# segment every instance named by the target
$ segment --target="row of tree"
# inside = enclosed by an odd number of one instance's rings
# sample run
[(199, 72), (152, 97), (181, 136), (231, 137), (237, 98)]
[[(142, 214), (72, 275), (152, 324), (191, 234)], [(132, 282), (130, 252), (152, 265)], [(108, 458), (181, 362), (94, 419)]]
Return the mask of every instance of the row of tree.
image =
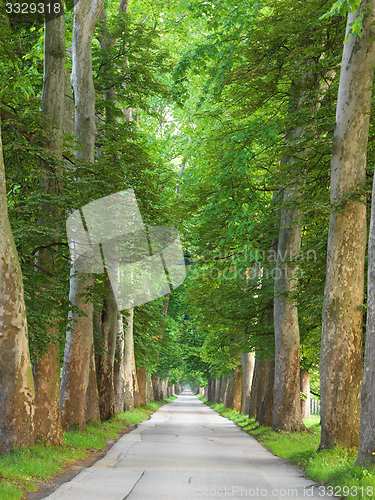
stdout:
[[(102, 0), (80, 0), (74, 8), (45, 23), (2, 13), (1, 40), (1, 109), (4, 161), (1, 168), (0, 315), (0, 413), (1, 451), (35, 441), (59, 442), (62, 429), (85, 428), (86, 422), (105, 418), (145, 400), (153, 385), (156, 398), (167, 384), (207, 385), (208, 398), (240, 409), (277, 430), (302, 430), (308, 387), (321, 397), (322, 435), (320, 449), (361, 444), (357, 462), (374, 461), (373, 329), (373, 215), (367, 209), (374, 169), (372, 88), (374, 63), (374, 7), (368, 2), (338, 2), (333, 12), (351, 10), (346, 24), (343, 17), (324, 15), (332, 9), (328, 0), (311, 3), (283, 0), (279, 2), (211, 2), (195, 0), (155, 6), (151, 14), (141, 0), (130, 9), (126, 2), (105, 11)], [(128, 188), (134, 189), (145, 225), (177, 226), (195, 266), (185, 285), (159, 300), (119, 313), (107, 274), (82, 273), (71, 269), (65, 225), (69, 213), (91, 201)], [(366, 275), (366, 224), (370, 226)], [(366, 341), (364, 373), (362, 350)]]
[(75, 6), (60, 5), (60, 14), (44, 20), (41, 16), (30, 19), (10, 13), (2, 5), (1, 20), (1, 111), (3, 143), (0, 152), (1, 217), (0, 284), (0, 453), (37, 442), (56, 444), (63, 442), (62, 430), (85, 429), (88, 421), (94, 423), (152, 400), (158, 400), (180, 390), (181, 366), (171, 356), (182, 322), (178, 301), (174, 316), (167, 319), (168, 298), (127, 311), (118, 310), (108, 275), (76, 271), (71, 265), (65, 226), (69, 213), (92, 200), (129, 188), (135, 191), (145, 224), (171, 225), (171, 204), (174, 200), (178, 176), (161, 155), (162, 146), (156, 143), (155, 136), (140, 129), (138, 116), (143, 112), (146, 119), (158, 121), (157, 99), (166, 99), (168, 94), (164, 76), (169, 64), (167, 54), (159, 47), (156, 20), (139, 19), (145, 7), (140, 4), (131, 17), (126, 1), (106, 13), (103, 0), (84, 0)]
[[(374, 6), (367, 2), (337, 3), (331, 13), (349, 11), (346, 27), (343, 17), (324, 15), (332, 9), (329, 2), (310, 3), (282, 1), (276, 6), (270, 2), (235, 5), (229, 2), (191, 4), (191, 17), (205, 20), (206, 35), (189, 48), (175, 70), (175, 96), (185, 108), (196, 105), (196, 111), (185, 119), (187, 139), (183, 151), (188, 164), (182, 191), (186, 235), (196, 266), (186, 292), (188, 309), (196, 330), (206, 332), (200, 355), (209, 364), (210, 380), (207, 393), (210, 400), (222, 399), (230, 384), (222, 378), (230, 375), (234, 385), (240, 380), (240, 357), (255, 351), (256, 363), (250, 415), (278, 430), (293, 431), (304, 428), (300, 392), (305, 394), (308, 371), (313, 374), (313, 390), (321, 399), (321, 450), (337, 445), (349, 448), (359, 445), (358, 464), (373, 462), (374, 411), (373, 280), (373, 208), (369, 211), (374, 164), (372, 144), (373, 128), (372, 86), (375, 60), (373, 36)], [(366, 251), (368, 223), (370, 227), (367, 256)], [(316, 384), (318, 365), (321, 385)]]

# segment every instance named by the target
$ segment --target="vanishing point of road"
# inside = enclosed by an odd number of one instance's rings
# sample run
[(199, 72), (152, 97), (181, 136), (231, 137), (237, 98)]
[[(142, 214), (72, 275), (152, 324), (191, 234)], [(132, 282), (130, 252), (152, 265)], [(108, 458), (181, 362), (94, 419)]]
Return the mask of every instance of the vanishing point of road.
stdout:
[(174, 401), (159, 408), (150, 419), (139, 424), (136, 429), (121, 437), (103, 458), (90, 467), (82, 471), (72, 480), (62, 485), (46, 498), (50, 500), (192, 500), (218, 498), (278, 499), (293, 498), (299, 500), (309, 498), (322, 498), (322, 491), (319, 487), (313, 488), (313, 481), (305, 479), (301, 470), (263, 448), (258, 442), (230, 420), (221, 416), (199, 400), (191, 391), (185, 390)]

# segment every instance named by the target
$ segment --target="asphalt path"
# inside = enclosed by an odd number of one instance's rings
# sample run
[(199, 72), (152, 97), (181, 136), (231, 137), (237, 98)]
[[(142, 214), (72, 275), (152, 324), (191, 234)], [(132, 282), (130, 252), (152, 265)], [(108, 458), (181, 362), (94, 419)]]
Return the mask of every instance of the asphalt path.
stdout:
[(193, 500), (214, 498), (293, 499), (322, 498), (330, 494), (317, 486), (313, 487), (313, 481), (304, 478), (302, 470), (292, 465), (286, 460), (276, 457), (264, 448), (252, 437), (230, 420), (221, 416), (199, 400), (191, 391), (184, 390), (174, 401), (159, 408), (150, 419), (139, 424), (136, 429), (120, 438), (102, 459), (80, 473), (72, 480), (62, 485), (46, 498), (52, 500)]

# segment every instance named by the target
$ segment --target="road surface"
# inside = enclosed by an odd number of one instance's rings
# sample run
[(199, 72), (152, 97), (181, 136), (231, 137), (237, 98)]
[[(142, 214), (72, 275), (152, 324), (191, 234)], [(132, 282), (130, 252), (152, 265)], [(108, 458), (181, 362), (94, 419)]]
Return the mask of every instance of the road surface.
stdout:
[(199, 400), (192, 392), (184, 390), (174, 401), (159, 408), (150, 419), (139, 424), (137, 428), (119, 439), (102, 460), (81, 472), (71, 481), (62, 485), (46, 498), (54, 500), (193, 500), (215, 498), (293, 499), (322, 498), (320, 489), (312, 489), (313, 481), (304, 479), (302, 471), (266, 450), (252, 437), (231, 421), (221, 416)]

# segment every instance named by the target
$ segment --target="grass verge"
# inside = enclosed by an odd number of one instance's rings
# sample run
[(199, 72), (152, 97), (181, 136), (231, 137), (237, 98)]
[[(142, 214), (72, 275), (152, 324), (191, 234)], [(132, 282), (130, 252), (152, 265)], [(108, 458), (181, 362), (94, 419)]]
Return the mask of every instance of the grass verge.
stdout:
[(63, 472), (65, 467), (72, 464), (78, 460), (86, 458), (92, 452), (103, 450), (107, 445), (107, 439), (116, 440), (121, 432), (130, 424), (136, 424), (147, 418), (149, 414), (157, 410), (161, 405), (174, 400), (176, 395), (159, 402), (148, 403), (145, 407), (137, 408), (124, 412), (109, 420), (98, 425), (88, 425), (86, 431), (80, 431), (64, 432), (64, 444), (57, 446), (49, 446), (37, 445), (13, 451), (0, 457), (0, 500), (21, 500), (25, 498), (25, 491), (37, 491), (37, 484)]
[(317, 452), (320, 440), (320, 416), (312, 415), (310, 419), (304, 420), (306, 426), (312, 433), (300, 432), (289, 433), (283, 432), (273, 432), (270, 427), (261, 427), (254, 419), (229, 408), (224, 408), (222, 404), (209, 403), (206, 399), (198, 395), (201, 400), (223, 416), (230, 419), (240, 426), (276, 455), (280, 457), (288, 459), (294, 464), (304, 468), (307, 477), (323, 485), (318, 493), (325, 496), (355, 500), (362, 499), (375, 500), (375, 466), (363, 467), (354, 466), (358, 449), (346, 450), (338, 447), (328, 450)]

